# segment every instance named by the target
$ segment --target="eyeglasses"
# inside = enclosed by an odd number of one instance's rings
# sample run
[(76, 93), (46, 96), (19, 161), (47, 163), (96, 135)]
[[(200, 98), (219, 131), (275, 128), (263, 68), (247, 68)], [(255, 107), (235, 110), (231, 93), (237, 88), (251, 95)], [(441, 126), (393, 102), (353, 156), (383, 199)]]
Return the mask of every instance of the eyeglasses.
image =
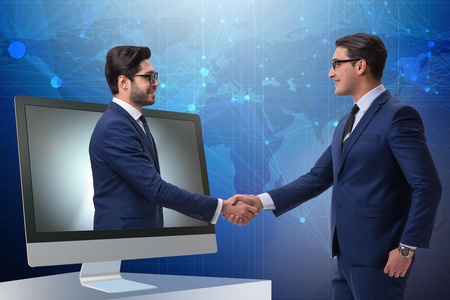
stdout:
[(355, 59), (339, 60), (332, 60), (332, 66), (333, 70), (337, 70), (336, 69), (337, 64), (342, 63), (356, 61), (361, 60), (361, 58), (355, 58)]
[(158, 73), (156, 72), (151, 72), (153, 73), (145, 74), (137, 74), (134, 76), (146, 77), (148, 80), (150, 84), (154, 84), (155, 81), (158, 80)]

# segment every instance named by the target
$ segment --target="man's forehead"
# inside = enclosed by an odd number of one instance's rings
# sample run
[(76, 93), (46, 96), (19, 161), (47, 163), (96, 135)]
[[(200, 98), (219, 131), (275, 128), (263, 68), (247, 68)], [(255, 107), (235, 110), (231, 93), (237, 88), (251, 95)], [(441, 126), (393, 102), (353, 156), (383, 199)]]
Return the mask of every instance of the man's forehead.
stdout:
[(340, 46), (338, 47), (337, 47), (334, 53), (333, 58), (334, 59), (348, 59), (348, 52), (347, 48), (345, 48)]

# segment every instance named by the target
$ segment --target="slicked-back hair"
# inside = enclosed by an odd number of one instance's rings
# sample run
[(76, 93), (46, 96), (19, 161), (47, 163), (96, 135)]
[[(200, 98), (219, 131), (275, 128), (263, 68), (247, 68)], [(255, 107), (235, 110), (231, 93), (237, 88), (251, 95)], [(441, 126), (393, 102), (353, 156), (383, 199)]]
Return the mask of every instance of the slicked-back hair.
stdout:
[[(336, 48), (337, 47), (347, 48), (347, 54), (350, 59), (364, 59), (370, 67), (371, 73), (375, 79), (382, 79), (383, 72), (388, 54), (384, 44), (378, 36), (371, 34), (361, 33), (357, 33), (359, 34), (350, 35), (343, 37), (335, 41)], [(355, 65), (356, 61), (351, 63)]]
[(134, 80), (134, 76), (140, 69), (140, 63), (145, 60), (148, 60), (151, 56), (151, 51), (148, 47), (134, 46), (118, 46), (109, 50), (106, 56), (105, 73), (106, 80), (113, 95), (119, 94), (118, 83), (118, 78), (121, 74), (128, 78), (133, 82)]

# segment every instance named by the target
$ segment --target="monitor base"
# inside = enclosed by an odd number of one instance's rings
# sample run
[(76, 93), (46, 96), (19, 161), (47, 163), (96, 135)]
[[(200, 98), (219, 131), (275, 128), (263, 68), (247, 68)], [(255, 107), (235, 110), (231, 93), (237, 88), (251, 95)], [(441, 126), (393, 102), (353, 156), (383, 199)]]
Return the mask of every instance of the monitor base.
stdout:
[(80, 277), (80, 283), (85, 287), (108, 293), (118, 293), (154, 289), (158, 287), (134, 281), (123, 279), (120, 273), (121, 260), (118, 261), (99, 262), (89, 263), (83, 263), (81, 269), (79, 279)]

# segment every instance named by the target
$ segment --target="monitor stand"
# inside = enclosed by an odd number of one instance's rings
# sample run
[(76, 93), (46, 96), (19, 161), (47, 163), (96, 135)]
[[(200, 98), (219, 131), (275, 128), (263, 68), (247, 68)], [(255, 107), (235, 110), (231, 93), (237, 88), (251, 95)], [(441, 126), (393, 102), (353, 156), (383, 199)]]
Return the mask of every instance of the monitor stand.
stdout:
[(115, 293), (136, 291), (143, 290), (154, 289), (157, 287), (151, 285), (123, 279), (120, 273), (121, 261), (98, 262), (88, 263), (83, 263), (80, 272), (80, 281), (83, 286), (109, 293)]

